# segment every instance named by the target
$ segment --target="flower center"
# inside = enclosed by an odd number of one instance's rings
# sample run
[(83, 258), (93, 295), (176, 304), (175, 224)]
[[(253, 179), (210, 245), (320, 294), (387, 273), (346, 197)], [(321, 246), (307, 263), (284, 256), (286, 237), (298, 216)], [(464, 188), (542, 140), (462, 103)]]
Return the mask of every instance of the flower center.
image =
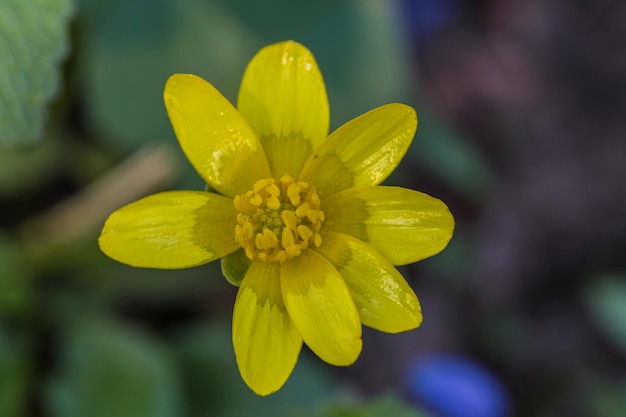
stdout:
[(325, 215), (320, 209), (320, 200), (314, 187), (306, 182), (300, 181), (296, 182), (291, 176), (285, 175), (278, 180), (271, 178), (259, 180), (254, 185), (252, 190), (235, 197), (234, 206), (238, 211), (235, 235), (238, 242), (245, 251), (248, 258), (266, 261), (274, 261), (283, 262), (301, 254), (311, 243), (318, 247), (322, 245), (322, 239), (319, 233)]

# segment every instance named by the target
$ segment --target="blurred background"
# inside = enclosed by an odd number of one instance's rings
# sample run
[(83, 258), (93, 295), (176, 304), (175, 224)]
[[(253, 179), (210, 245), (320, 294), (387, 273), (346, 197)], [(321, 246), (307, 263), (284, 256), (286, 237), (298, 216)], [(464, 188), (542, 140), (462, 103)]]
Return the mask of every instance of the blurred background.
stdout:
[[(492, 417), (520, 416), (619, 417), (626, 415), (626, 38), (626, 5), (619, 1), (513, 0), (323, 0), (300, 2), (284, 0), (0, 0), (0, 416), (104, 417), (323, 416)], [(293, 375), (280, 392), (267, 398), (255, 397), (240, 380), (231, 346), (230, 319), (236, 289), (223, 280), (217, 263), (182, 271), (139, 270), (116, 263), (98, 251), (97, 236), (107, 215), (126, 203), (163, 189), (203, 189), (204, 185), (178, 147), (161, 100), (167, 76), (178, 72), (202, 75), (234, 102), (245, 65), (263, 45), (286, 39), (298, 40), (313, 51), (326, 80), (333, 128), (370, 109), (389, 102), (405, 102), (416, 107), (420, 121), (417, 136), (403, 163), (386, 183), (422, 190), (447, 202), (457, 221), (455, 236), (441, 255), (401, 269), (421, 300), (425, 322), (418, 330), (394, 336), (365, 329), (363, 354), (353, 367), (334, 369), (305, 349)]]

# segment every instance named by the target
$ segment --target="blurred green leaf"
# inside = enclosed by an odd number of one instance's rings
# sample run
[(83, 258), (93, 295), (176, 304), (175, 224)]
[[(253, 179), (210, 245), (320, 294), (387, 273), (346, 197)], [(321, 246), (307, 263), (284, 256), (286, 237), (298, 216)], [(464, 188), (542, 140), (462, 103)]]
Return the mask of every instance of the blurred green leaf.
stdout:
[(39, 138), (44, 122), (46, 105), (57, 91), (59, 82), (59, 65), (68, 48), (66, 29), (72, 10), (72, 0), (0, 0), (0, 142), (12, 145), (30, 144)]
[(384, 395), (364, 404), (356, 404), (352, 405), (346, 404), (336, 404), (328, 408), (326, 412), (319, 414), (308, 414), (305, 416), (336, 417), (428, 417), (428, 415), (414, 407), (411, 407), (394, 395)]
[(0, 417), (19, 417), (24, 415), (26, 406), (28, 382), (30, 377), (30, 350), (27, 342), (24, 338), (0, 324)]
[(591, 381), (590, 385), (586, 391), (590, 415), (596, 417), (623, 417), (626, 409), (626, 381)]
[(11, 197), (21, 193), (25, 194), (40, 185), (49, 180), (61, 163), (61, 158), (67, 159), (67, 155), (62, 154), (61, 142), (53, 139), (42, 142), (41, 145), (30, 149), (3, 149), (0, 153), (0, 196), (5, 197)]
[(586, 290), (585, 295), (588, 307), (600, 328), (610, 337), (613, 342), (626, 352), (626, 276), (614, 276), (601, 279), (595, 282)]
[(463, 224), (455, 226), (454, 236), (443, 252), (435, 256), (422, 261), (422, 266), (428, 270), (436, 271), (438, 275), (448, 278), (450, 283), (462, 286), (467, 284), (464, 278), (467, 271), (467, 267), (470, 263), (475, 249), (470, 239), (471, 233), (465, 229)]
[(177, 270), (162, 270), (134, 268), (106, 258), (104, 254), (100, 253), (99, 268), (97, 272), (90, 271), (88, 267), (81, 271), (81, 277), (84, 282), (96, 280), (103, 284), (100, 289), (100, 294), (117, 303), (127, 300), (137, 300), (154, 304), (166, 305), (170, 303), (189, 303), (192, 298), (199, 297), (203, 300), (207, 300), (224, 291), (230, 291), (233, 287), (227, 283), (221, 273), (219, 262), (214, 262), (193, 268)]
[(124, 150), (134, 149), (146, 142), (161, 139), (171, 132), (162, 99), (163, 87), (167, 78), (172, 73), (169, 40), (173, 35), (173, 24), (177, 16), (177, 3), (169, 0), (155, 2), (150, 0), (118, 1), (91, 1), (81, 1), (78, 11), (78, 22), (82, 32), (83, 48), (78, 56), (83, 70), (81, 83), (87, 92), (85, 96), (88, 120), (104, 140)]
[(31, 278), (29, 272), (20, 267), (18, 256), (18, 250), (13, 241), (0, 232), (0, 317), (15, 316), (22, 316), (30, 310), (32, 300), (31, 285)]
[(195, 73), (210, 81), (231, 101), (235, 101), (240, 81), (247, 63), (262, 46), (279, 40), (293, 39), (303, 43), (316, 55), (328, 85), (333, 123), (337, 126), (360, 113), (389, 101), (402, 101), (407, 95), (407, 66), (403, 59), (403, 46), (393, 18), (393, 8), (390, 3), (369, 0), (356, 2), (347, 0), (297, 3), (275, 0), (261, 2), (221, 0), (158, 1), (136, 0), (131, 2), (103, 0), (83, 0), (84, 7), (79, 10), (79, 22), (84, 34), (84, 51), (80, 57), (86, 91), (87, 116), (107, 143), (126, 150), (134, 148), (145, 142), (174, 137), (161, 98), (167, 77), (174, 73)]
[(348, 407), (344, 406), (331, 408), (326, 415), (328, 417), (385, 417), (389, 416), (400, 417), (426, 417), (426, 415), (412, 408), (393, 395), (389, 395), (378, 398), (364, 405), (357, 407)]
[(65, 333), (60, 346), (60, 373), (51, 379), (47, 387), (46, 395), (47, 405), (51, 416), (64, 417), (177, 417), (183, 415), (179, 381), (172, 358), (161, 343), (138, 329), (103, 319), (89, 318), (77, 320)]
[(494, 184), (495, 180), (494, 174), (479, 151), (469, 139), (441, 122), (433, 115), (418, 108), (419, 125), (415, 140), (407, 153), (407, 158), (415, 164), (431, 172), (447, 184), (459, 194), (474, 201), (481, 199)]
[(333, 387), (328, 377), (320, 368), (320, 362), (310, 363), (304, 351), (290, 378), (280, 391), (267, 397), (259, 397), (248, 388), (240, 377), (233, 351), (230, 327), (224, 322), (216, 322), (209, 325), (201, 325), (190, 327), (181, 335), (179, 344), (182, 364), (189, 396), (190, 416), (197, 417), (235, 417), (244, 416), (267, 417), (294, 416), (299, 411), (319, 408), (329, 398)]

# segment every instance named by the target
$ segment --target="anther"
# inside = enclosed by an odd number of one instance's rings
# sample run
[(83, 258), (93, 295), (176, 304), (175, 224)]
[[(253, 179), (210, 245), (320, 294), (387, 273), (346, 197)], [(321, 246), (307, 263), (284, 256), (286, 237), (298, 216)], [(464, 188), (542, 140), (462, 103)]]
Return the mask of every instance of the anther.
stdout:
[(311, 245), (318, 247), (323, 243), (319, 231), (325, 216), (320, 209), (320, 201), (314, 187), (303, 181), (296, 182), (291, 176), (283, 175), (278, 182), (271, 178), (260, 180), (255, 183), (251, 190), (234, 198), (234, 206), (239, 212), (237, 216), (237, 224), (234, 231), (237, 242), (243, 247), (248, 258), (264, 261), (283, 262), (299, 255)]

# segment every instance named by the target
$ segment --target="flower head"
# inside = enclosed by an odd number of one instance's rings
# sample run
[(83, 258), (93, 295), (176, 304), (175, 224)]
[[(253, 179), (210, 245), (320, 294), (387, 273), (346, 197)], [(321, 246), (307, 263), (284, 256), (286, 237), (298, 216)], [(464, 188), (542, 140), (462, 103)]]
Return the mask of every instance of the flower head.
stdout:
[(361, 325), (392, 333), (415, 329), (423, 321), (417, 297), (394, 265), (413, 263), (442, 251), (452, 236), (454, 221), (444, 202), (425, 194), (398, 187), (378, 186), (399, 164), (415, 134), (417, 119), (413, 108), (402, 104), (387, 104), (355, 118), (328, 135), (329, 108), (323, 79), (311, 52), (297, 42), (287, 41), (268, 46), (259, 51), (245, 70), (236, 109), (211, 84), (194, 75), (175, 74), (165, 83), (164, 102), (180, 145), (193, 166), (209, 186), (209, 191), (170, 191), (151, 195), (117, 210), (107, 220), (99, 240), (100, 248), (111, 258), (136, 267), (187, 268), (220, 259), (224, 276), (239, 288), (233, 312), (233, 343), (240, 374), (251, 389), (262, 396), (274, 392), (285, 383), (297, 361), (303, 342), (324, 361), (340, 367), (354, 363), (361, 351)]

